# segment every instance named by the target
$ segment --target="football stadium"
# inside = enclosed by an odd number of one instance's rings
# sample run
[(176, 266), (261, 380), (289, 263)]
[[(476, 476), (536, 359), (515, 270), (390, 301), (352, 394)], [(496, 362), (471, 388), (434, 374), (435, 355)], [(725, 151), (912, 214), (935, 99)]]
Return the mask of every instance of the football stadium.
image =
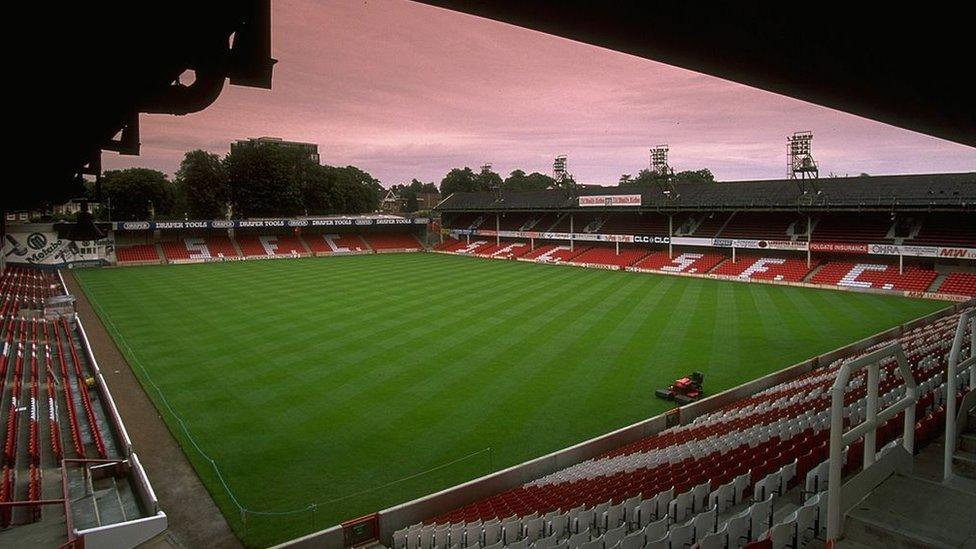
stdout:
[[(134, 62), (144, 73), (121, 76), (114, 92), (87, 105), (37, 185), (0, 203), (0, 442), (0, 547), (105, 548), (238, 547), (440, 549), (768, 549), (976, 546), (976, 170), (940, 171), (937, 155), (919, 161), (935, 168), (908, 174), (830, 175), (815, 154), (810, 130), (786, 136), (786, 177), (717, 179), (708, 169), (675, 172), (668, 144), (651, 147), (646, 168), (613, 184), (577, 180), (560, 154), (546, 174), (454, 168), (437, 184), (384, 185), (360, 167), (327, 165), (316, 143), (264, 137), (232, 141), (224, 158), (203, 149), (187, 150), (173, 176), (143, 166), (103, 171), (101, 151), (139, 154), (139, 113), (188, 115), (210, 106), (225, 85), (271, 89), (271, 2), (251, 0), (202, 8), (167, 54)], [(429, 2), (450, 9), (654, 59), (703, 53), (678, 38), (664, 51), (638, 49), (642, 37), (619, 38), (640, 7), (571, 7), (545, 24), (532, 9)], [(776, 38), (721, 34), (726, 23), (752, 28), (730, 12), (714, 38), (769, 47), (730, 49), (742, 77), (703, 64), (687, 67), (859, 114), (864, 108), (762, 81), (776, 71), (750, 65), (758, 51), (776, 58)], [(923, 116), (903, 122), (882, 96), (875, 118), (973, 147), (972, 134)], [(98, 7), (91, 21), (145, 37), (176, 24), (165, 9), (137, 30), (125, 16)], [(853, 52), (849, 63), (865, 78), (879, 77)], [(101, 51), (98, 40), (68, 57)]]

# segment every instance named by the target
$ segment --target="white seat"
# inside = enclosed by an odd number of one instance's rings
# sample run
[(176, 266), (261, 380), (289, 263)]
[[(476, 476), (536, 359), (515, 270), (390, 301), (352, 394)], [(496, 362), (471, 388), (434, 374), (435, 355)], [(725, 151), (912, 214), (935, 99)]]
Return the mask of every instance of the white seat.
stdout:
[(482, 527), (480, 522), (468, 523), (465, 529), (465, 547), (473, 547), (481, 543), (481, 537)]
[(577, 549), (590, 540), (590, 530), (586, 529), (571, 536), (568, 541), (568, 545), (569, 549)]
[(668, 535), (670, 542), (670, 546), (677, 549), (682, 549), (687, 545), (691, 545), (694, 541), (694, 527), (692, 523), (672, 527), (669, 532)]
[(579, 513), (574, 522), (573, 529), (574, 533), (579, 533), (594, 527), (596, 513), (594, 509), (590, 509)]
[(670, 503), (668, 514), (674, 522), (682, 522), (690, 515), (693, 510), (693, 492), (689, 490), (676, 496)]
[(674, 489), (673, 487), (661, 492), (656, 495), (657, 507), (655, 517), (661, 517), (667, 514), (671, 502), (674, 498)]
[(696, 515), (692, 522), (694, 529), (694, 539), (699, 540), (707, 534), (715, 531), (717, 524), (717, 510), (713, 508), (708, 511)]
[(449, 532), (449, 546), (463, 546), (464, 539), (465, 523), (455, 523), (450, 525)]
[(733, 548), (738, 548), (750, 541), (750, 531), (751, 523), (748, 508), (741, 513), (734, 516), (727, 522), (728, 542), (728, 547)]
[(530, 543), (528, 539), (527, 538), (511, 543), (505, 544), (506, 549), (527, 549)]
[(606, 547), (611, 547), (622, 541), (627, 534), (627, 525), (625, 524), (606, 531), (603, 536), (603, 540)]
[(710, 507), (717, 509), (718, 513), (723, 513), (731, 507), (734, 503), (734, 488), (731, 482), (720, 486), (709, 495), (711, 503)]
[(805, 504), (796, 511), (796, 521), (797, 525), (796, 529), (797, 545), (802, 546), (816, 537), (817, 533), (817, 527), (818, 509), (815, 501), (813, 504)]
[(406, 545), (407, 534), (410, 528), (404, 528), (393, 532), (392, 538), (393, 536), (393, 549), (405, 549)]
[(435, 528), (433, 524), (422, 528), (420, 532), (420, 549), (433, 549)]
[(790, 484), (796, 476), (797, 460), (783, 466), (780, 470), (781, 480), (782, 485), (781, 493), (784, 493), (788, 489)]
[(485, 546), (484, 549), (501, 549), (505, 546), (504, 545), (501, 541), (499, 541), (495, 543), (490, 545)]
[(708, 498), (710, 491), (710, 482), (705, 482), (696, 486), (691, 490), (692, 498), (692, 509), (693, 513), (699, 513), (708, 507)]
[(645, 538), (643, 530), (639, 530), (626, 535), (621, 542), (621, 549), (641, 549), (645, 543)]
[(559, 540), (557, 534), (552, 534), (552, 535), (538, 539), (532, 544), (532, 549), (550, 549), (556, 546)]
[(769, 495), (765, 500), (754, 503), (749, 509), (749, 515), (751, 523), (751, 537), (750, 541), (756, 541), (759, 535), (764, 532), (772, 526), (773, 508), (773, 496)]
[(725, 549), (727, 545), (728, 534), (727, 529), (727, 525), (724, 525), (716, 532), (709, 533), (698, 539), (697, 541), (699, 549)]
[(494, 545), (502, 540), (501, 533), (501, 524), (498, 522), (492, 522), (483, 524), (483, 543), (487, 548)]
[(769, 531), (768, 538), (772, 544), (772, 549), (779, 549), (794, 548), (795, 530), (796, 522), (785, 522), (774, 525)]
[(645, 500), (640, 503), (637, 509), (637, 520), (634, 521), (637, 526), (642, 528), (657, 518), (657, 497)]
[(444, 525), (439, 525), (434, 528), (434, 534), (433, 545), (434, 549), (448, 549), (450, 545), (449, 535), (451, 524), (442, 524)]
[(556, 540), (564, 538), (568, 532), (569, 524), (569, 519), (568, 514), (560, 514), (553, 516), (548, 525), (548, 534), (552, 536), (556, 536)]
[(539, 517), (536, 517), (528, 520), (524, 520), (524, 530), (526, 538), (528, 539), (530, 543), (538, 539), (544, 535), (544, 531), (545, 523), (543, 518)]
[(615, 529), (625, 522), (624, 502), (619, 504), (610, 506), (603, 514), (600, 520), (601, 525), (604, 531), (607, 531)]
[(734, 503), (738, 504), (745, 500), (745, 493), (748, 489), (750, 485), (750, 473), (745, 473), (734, 478), (732, 483), (734, 492)]
[(516, 520), (507, 519), (506, 521), (502, 523), (501, 530), (501, 538), (505, 545), (507, 546), (519, 540), (522, 536), (523, 527), (521, 521), (516, 519)]
[(754, 490), (754, 498), (758, 501), (762, 501), (766, 499), (770, 496), (774, 496), (778, 497), (780, 494), (781, 479), (779, 471), (776, 471), (765, 476), (756, 483)]
[(639, 523), (639, 520), (637, 510), (642, 500), (641, 495), (639, 494), (624, 501), (623, 505), (624, 511), (624, 517), (627, 522), (635, 525)]
[(658, 539), (653, 540), (649, 540), (644, 547), (644, 549), (670, 549), (670, 539), (666, 533), (664, 536)]
[(655, 540), (667, 534), (669, 523), (669, 516), (665, 516), (660, 519), (647, 525), (643, 530), (644, 535), (647, 540)]
[(596, 540), (592, 540), (584, 543), (580, 545), (580, 549), (603, 549), (604, 545), (602, 539), (598, 538)]
[(411, 527), (408, 531), (406, 535), (406, 545), (407, 549), (419, 549), (420, 533), (420, 528), (415, 527)]

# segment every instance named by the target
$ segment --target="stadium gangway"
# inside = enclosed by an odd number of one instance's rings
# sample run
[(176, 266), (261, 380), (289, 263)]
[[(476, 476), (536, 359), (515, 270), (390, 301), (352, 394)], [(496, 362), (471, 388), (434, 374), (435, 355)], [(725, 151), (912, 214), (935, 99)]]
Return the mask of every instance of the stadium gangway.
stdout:
[[(947, 390), (944, 447), (944, 469), (943, 474), (944, 480), (948, 480), (952, 475), (953, 457), (956, 448), (957, 400), (957, 374), (969, 368), (969, 386), (971, 391), (976, 385), (976, 329), (976, 309), (970, 309), (960, 314), (948, 362), (946, 384)], [(959, 359), (965, 334), (967, 322), (970, 324), (970, 357), (961, 363)]]
[[(863, 468), (866, 469), (875, 462), (877, 450), (876, 439), (878, 426), (904, 411), (903, 446), (911, 455), (914, 445), (915, 405), (918, 399), (918, 388), (900, 342), (896, 342), (842, 365), (831, 389), (831, 418), (828, 487), (827, 540), (836, 542), (841, 531), (842, 463), (843, 448), (863, 435)], [(865, 421), (844, 433), (844, 403), (846, 390), (850, 377), (862, 369), (867, 369), (866, 393), (867, 391), (866, 416)], [(905, 382), (906, 392), (903, 397), (883, 410), (878, 410), (878, 394), (880, 382), (880, 361), (893, 356), (897, 363), (897, 370)]]

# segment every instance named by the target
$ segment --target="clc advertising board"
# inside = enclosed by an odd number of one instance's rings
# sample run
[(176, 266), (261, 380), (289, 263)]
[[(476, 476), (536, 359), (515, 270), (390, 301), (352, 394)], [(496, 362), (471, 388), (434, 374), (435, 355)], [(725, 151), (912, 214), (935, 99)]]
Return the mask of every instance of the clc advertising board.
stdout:
[(580, 207), (604, 207), (641, 206), (642, 198), (641, 194), (630, 194), (628, 195), (601, 195), (579, 196), (578, 203)]
[(114, 244), (110, 238), (94, 241), (72, 241), (59, 238), (56, 232), (44, 231), (32, 231), (30, 232), (14, 232), (4, 235), (2, 250), (5, 261), (11, 264), (21, 264), (55, 268), (62, 267), (100, 266), (110, 264), (114, 256)]
[(113, 229), (117, 231), (176, 230), (209, 229), (253, 228), (314, 227), (359, 226), (386, 226), (425, 225), (429, 223), (431, 219), (425, 217), (409, 218), (351, 218), (299, 219), (230, 220), (155, 221), (113, 222)]

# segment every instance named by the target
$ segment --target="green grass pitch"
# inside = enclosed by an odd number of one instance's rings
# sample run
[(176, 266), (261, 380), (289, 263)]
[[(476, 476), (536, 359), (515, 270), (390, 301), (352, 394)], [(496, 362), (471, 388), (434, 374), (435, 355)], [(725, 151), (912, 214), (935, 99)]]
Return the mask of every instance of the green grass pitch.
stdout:
[[(239, 514), (208, 462), (193, 447), (156, 390), (147, 391), (237, 534), (250, 546), (278, 542), (405, 501), (550, 452), (663, 412), (669, 404), (654, 398), (653, 390), (692, 370), (704, 371), (706, 393), (715, 393), (946, 306), (942, 303), (875, 295), (476, 259), (436, 254), (397, 254), (77, 271), (76, 276), (144, 386), (155, 383), (203, 452), (213, 458), (240, 504), (256, 512), (306, 511), (283, 515)], [(430, 473), (413, 475), (455, 461)]]

